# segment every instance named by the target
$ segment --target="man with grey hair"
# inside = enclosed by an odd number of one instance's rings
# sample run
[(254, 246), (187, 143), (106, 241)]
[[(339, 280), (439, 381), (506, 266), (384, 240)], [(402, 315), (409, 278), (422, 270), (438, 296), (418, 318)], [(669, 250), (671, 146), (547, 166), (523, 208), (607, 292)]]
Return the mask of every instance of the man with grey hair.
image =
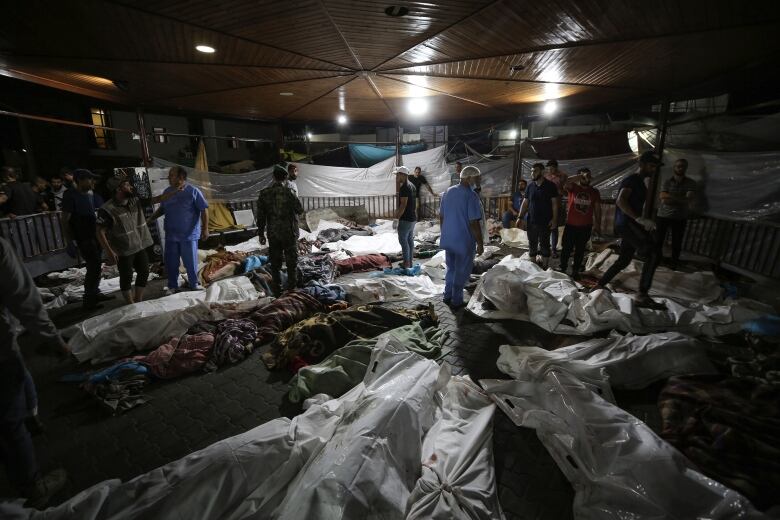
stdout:
[(480, 254), (484, 252), (483, 236), (481, 227), (482, 211), (479, 198), (474, 188), (481, 173), (475, 166), (467, 166), (460, 171), (460, 184), (451, 187), (442, 195), (439, 218), (441, 227), (440, 247), (445, 250), (446, 273), (443, 301), (454, 308), (458, 308), (464, 305), (463, 290), (472, 272), (475, 253)]

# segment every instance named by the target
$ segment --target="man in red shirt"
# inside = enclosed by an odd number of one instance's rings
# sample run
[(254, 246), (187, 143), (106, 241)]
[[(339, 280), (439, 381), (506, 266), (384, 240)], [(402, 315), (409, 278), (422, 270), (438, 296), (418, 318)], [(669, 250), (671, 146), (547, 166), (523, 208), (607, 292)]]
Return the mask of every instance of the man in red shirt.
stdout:
[(581, 168), (576, 176), (569, 178), (563, 186), (568, 195), (567, 215), (565, 224), (559, 270), (565, 273), (567, 269), (569, 257), (574, 249), (574, 260), (572, 270), (572, 278), (577, 278), (581, 269), (587, 243), (595, 226), (596, 233), (600, 233), (600, 192), (591, 186), (592, 177), (589, 168)]

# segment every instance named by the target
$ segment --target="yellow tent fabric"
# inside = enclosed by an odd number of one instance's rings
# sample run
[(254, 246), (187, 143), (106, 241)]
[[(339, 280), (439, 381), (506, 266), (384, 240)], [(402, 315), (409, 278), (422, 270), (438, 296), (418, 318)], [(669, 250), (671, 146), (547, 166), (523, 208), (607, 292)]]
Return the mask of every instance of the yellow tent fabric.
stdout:
[[(234, 223), (234, 219), (232, 213), (224, 204), (207, 200), (209, 204), (209, 232), (219, 232), (234, 229), (239, 229), (244, 226), (238, 226)], [(205, 172), (209, 172), (204, 142), (200, 139), (194, 165), (195, 169)]]

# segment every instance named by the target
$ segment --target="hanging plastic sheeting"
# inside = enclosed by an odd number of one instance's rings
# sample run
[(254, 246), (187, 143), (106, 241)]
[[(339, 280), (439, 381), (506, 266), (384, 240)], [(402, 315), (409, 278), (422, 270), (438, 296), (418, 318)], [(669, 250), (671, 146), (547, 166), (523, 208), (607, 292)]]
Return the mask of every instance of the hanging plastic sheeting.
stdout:
[[(279, 520), (317, 519), (321, 520), (404, 519), (407, 511), (425, 510), (434, 518), (499, 519), (490, 443), (492, 404), (482, 397), (446, 397), (468, 384), (458, 378), (449, 386), (449, 371), (395, 343), (389, 342), (374, 349), (364, 381), (338, 399), (328, 400), (327, 396), (307, 401), (307, 411), (293, 419), (280, 418), (220, 442), (124, 483), (114, 479), (97, 484), (45, 512), (22, 508), (21, 501), (0, 503), (0, 517), (36, 520), (61, 520), (84, 517), (93, 520), (241, 519), (256, 518)], [(441, 478), (440, 485), (432, 485), (428, 471), (422, 478), (421, 462), (429, 459), (431, 448), (442, 457), (442, 463), (430, 468)], [(465, 417), (473, 418), (479, 424), (454, 428)], [(438, 419), (444, 422), (432, 429)]]
[(573, 509), (574, 517), (581, 520), (602, 519), (620, 520), (635, 519), (658, 520), (666, 519), (749, 520), (764, 519), (764, 515), (756, 511), (745, 497), (698, 472), (682, 454), (656, 435), (647, 425), (599, 396), (586, 384), (573, 375), (554, 367), (549, 367), (537, 375), (526, 371), (516, 374), (516, 380), (481, 380), (481, 385), (516, 425), (535, 429), (539, 438), (575, 490)]
[[(396, 150), (396, 146), (381, 146), (366, 144), (349, 144), (348, 146), (353, 166), (364, 168), (369, 167), (382, 161), (395, 156)], [(420, 152), (425, 150), (425, 143), (407, 144), (401, 146), (401, 154), (404, 155)]]
[(127, 305), (88, 319), (67, 329), (71, 351), (80, 363), (89, 360), (96, 363), (129, 355), (136, 351), (155, 348), (169, 338), (180, 335), (196, 322), (216, 318), (219, 313), (218, 304), (249, 302), (259, 305), (268, 300), (257, 300), (259, 294), (247, 277), (236, 277), (215, 282), (206, 290), (183, 292), (157, 299)]
[(743, 323), (774, 312), (770, 306), (748, 299), (725, 300), (720, 305), (680, 302), (664, 297), (654, 299), (664, 304), (666, 309), (658, 310), (638, 307), (630, 294), (598, 290), (588, 294), (579, 292), (577, 285), (566, 275), (552, 270), (545, 270), (527, 259), (526, 254), (520, 258), (506, 257), (482, 276), (467, 306), (468, 310), (477, 316), (488, 319), (516, 319), (533, 322), (548, 331), (563, 334), (590, 334), (603, 330), (617, 329), (624, 332), (643, 333), (674, 331), (687, 334), (714, 337), (739, 331)]
[[(395, 163), (395, 156), (367, 168), (348, 168), (298, 164), (299, 174), (297, 182), (300, 197), (330, 197), (353, 196), (396, 195), (396, 177), (392, 173)], [(411, 169), (419, 165), (435, 193), (440, 193), (446, 190), (450, 185), (445, 158), (446, 148), (442, 146), (430, 150), (404, 155), (403, 164)]]
[(515, 379), (522, 378), (526, 374), (531, 374), (536, 378), (541, 378), (546, 371), (553, 367), (576, 376), (580, 379), (592, 381), (603, 380), (599, 395), (614, 403), (610, 388), (641, 389), (656, 381), (676, 375), (691, 375), (718, 374), (717, 370), (709, 360), (704, 345), (690, 336), (672, 332), (657, 333), (645, 336), (623, 335), (614, 332), (606, 338), (595, 338), (584, 342), (550, 351), (534, 346), (518, 346), (502, 345), (499, 349), (500, 354), (497, 363), (499, 370)]
[[(168, 170), (173, 166), (181, 166), (188, 172), (188, 182), (200, 188), (207, 200), (221, 202), (256, 199), (262, 189), (270, 185), (273, 181), (273, 167), (237, 174), (223, 174), (206, 172), (154, 157), (153, 162), (153, 167), (148, 169), (154, 195), (161, 193), (164, 188), (168, 186), (167, 180)], [(155, 190), (156, 185), (162, 187)]]

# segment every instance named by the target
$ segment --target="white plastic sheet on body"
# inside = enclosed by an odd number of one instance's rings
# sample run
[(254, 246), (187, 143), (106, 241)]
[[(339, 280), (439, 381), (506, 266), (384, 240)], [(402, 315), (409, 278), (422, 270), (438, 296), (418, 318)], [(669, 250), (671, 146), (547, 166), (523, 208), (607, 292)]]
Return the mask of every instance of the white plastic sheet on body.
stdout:
[(508, 256), (482, 276), (467, 306), (468, 310), (478, 316), (489, 319), (518, 319), (532, 322), (549, 331), (562, 334), (590, 334), (598, 331), (615, 329), (624, 332), (644, 333), (672, 331), (693, 335), (717, 336), (737, 332), (745, 322), (774, 312), (770, 306), (748, 299), (726, 300), (717, 306), (692, 302), (680, 302), (667, 298), (654, 298), (666, 306), (660, 310), (638, 307), (631, 295), (603, 290), (597, 290), (588, 294), (579, 291), (577, 286), (567, 275), (551, 270), (543, 270), (524, 256), (518, 259)]
[(224, 304), (257, 300), (259, 294), (247, 277), (235, 277), (214, 282), (207, 290), (182, 292), (162, 298), (127, 305), (88, 319), (67, 329), (65, 333), (68, 337), (71, 350), (80, 363), (89, 360), (95, 363), (111, 360), (131, 354), (136, 351), (155, 348), (172, 337), (181, 335), (191, 326), (200, 320), (215, 319), (216, 304)]
[(682, 520), (699, 519), (716, 520), (757, 519), (764, 518), (742, 495), (699, 473), (683, 455), (655, 434), (647, 425), (599, 396), (575, 376), (554, 367), (537, 374), (518, 374), (518, 380), (481, 380), (481, 385), (516, 425), (535, 429), (539, 438), (576, 491), (573, 506), (574, 517), (579, 520), (661, 520), (671, 519)]
[[(404, 519), (407, 511), (427, 513), (434, 518), (498, 518), (490, 446), (490, 419), (494, 407), (483, 394), (465, 395), (470, 383), (457, 379), (449, 385), (449, 371), (389, 340), (374, 350), (363, 382), (337, 400), (318, 395), (306, 401), (306, 411), (292, 420), (280, 418), (220, 442), (126, 482), (107, 480), (82, 492), (60, 505), (42, 512), (22, 508), (18, 502), (0, 504), (0, 516), (23, 519), (160, 520), (173, 518), (226, 520), (256, 518), (280, 520)], [(430, 467), (442, 480), (442, 486), (427, 486), (432, 475), (422, 476), (421, 461), (429, 459), (431, 449), (440, 455), (440, 464)], [(454, 427), (467, 418), (474, 419), (463, 430)], [(441, 392), (449, 396), (442, 407)]]
[(344, 250), (349, 252), (354, 256), (358, 256), (372, 254), (397, 254), (401, 253), (401, 246), (396, 233), (383, 233), (369, 236), (354, 235), (345, 240), (327, 243), (323, 245), (321, 249), (325, 250), (326, 248), (331, 251), (340, 250)]
[(342, 276), (338, 278), (338, 284), (344, 288), (350, 298), (350, 302), (354, 305), (376, 302), (381, 302), (404, 298), (412, 298), (421, 300), (443, 294), (444, 284), (443, 279), (433, 279), (426, 274), (422, 274), (417, 276), (389, 275), (371, 276), (375, 273), (355, 273)]
[(499, 370), (513, 378), (522, 378), (529, 374), (539, 378), (551, 367), (572, 374), (593, 384), (601, 380), (599, 395), (612, 402), (611, 387), (635, 389), (643, 388), (656, 381), (676, 375), (695, 374), (716, 374), (717, 371), (710, 361), (702, 344), (692, 337), (673, 332), (667, 332), (641, 336), (627, 335), (623, 336), (613, 332), (606, 338), (594, 338), (584, 342), (550, 351), (534, 346), (518, 346), (502, 345), (499, 349), (500, 354), (497, 363)]

